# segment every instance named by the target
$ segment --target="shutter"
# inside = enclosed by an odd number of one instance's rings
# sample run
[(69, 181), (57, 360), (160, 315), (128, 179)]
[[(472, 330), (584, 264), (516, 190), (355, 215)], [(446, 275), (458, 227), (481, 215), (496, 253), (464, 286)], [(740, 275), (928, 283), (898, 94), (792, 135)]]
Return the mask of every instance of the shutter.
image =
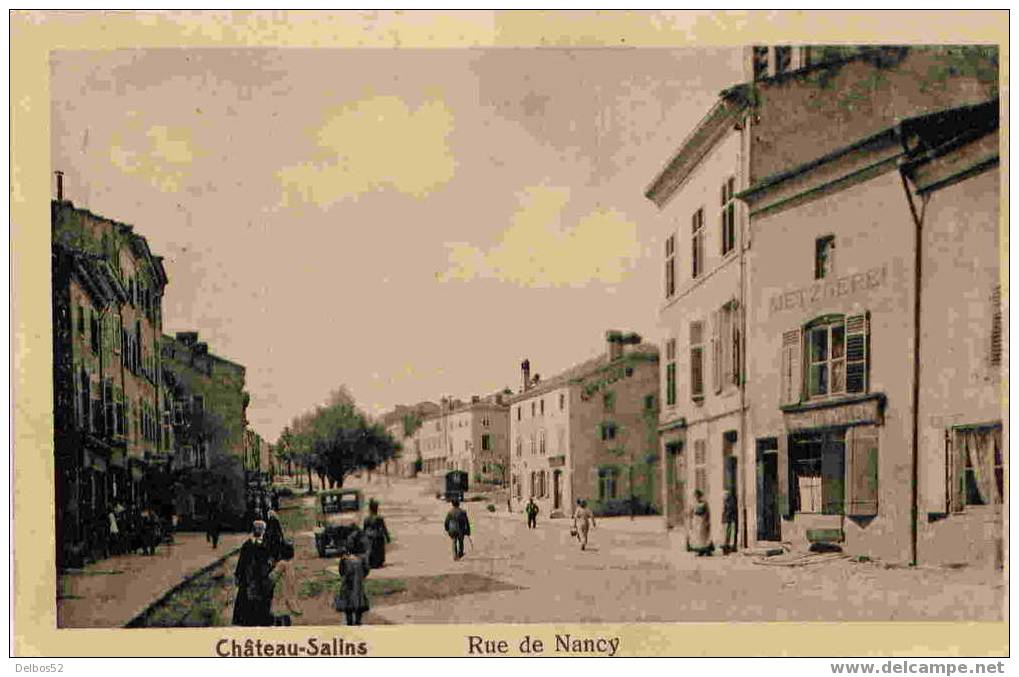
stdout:
[(991, 295), (992, 309), (992, 324), (990, 354), (990, 362), (992, 366), (1001, 366), (1002, 344), (1002, 320), (1001, 297), (1001, 290), (1000, 285), (995, 285)]
[(717, 310), (712, 313), (712, 330), (711, 349), (712, 371), (713, 386), (716, 393), (720, 393), (722, 386), (722, 369), (721, 330), (722, 312)]
[(850, 459), (849, 500), (847, 504), (847, 514), (851, 516), (874, 516), (878, 514), (879, 453), (878, 432), (874, 426), (858, 426), (851, 429), (847, 440), (850, 451)]
[(801, 330), (797, 328), (783, 333), (782, 340), (781, 367), (781, 404), (797, 404), (800, 400), (800, 391), (802, 380), (800, 368), (801, 356)]
[(739, 305), (734, 303), (733, 308), (731, 324), (731, 370), (730, 375), (733, 384), (739, 386), (741, 383), (741, 374), (742, 368), (741, 361), (740, 328)]
[(866, 314), (846, 316), (846, 393), (865, 393), (868, 389), (868, 344), (869, 322)]
[(965, 468), (968, 451), (966, 447), (968, 441), (966, 433), (956, 429), (950, 437), (948, 452), (949, 464), (948, 472), (950, 512), (961, 512), (965, 504)]

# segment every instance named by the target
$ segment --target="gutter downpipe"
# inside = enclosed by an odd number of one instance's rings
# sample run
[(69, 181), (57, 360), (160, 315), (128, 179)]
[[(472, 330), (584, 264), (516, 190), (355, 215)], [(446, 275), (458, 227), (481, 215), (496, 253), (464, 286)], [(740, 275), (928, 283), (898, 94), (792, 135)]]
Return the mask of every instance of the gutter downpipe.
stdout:
[(924, 199), (921, 211), (918, 212), (907, 178), (905, 163), (909, 150), (901, 122), (895, 128), (895, 132), (902, 146), (903, 154), (898, 163), (899, 174), (914, 224), (914, 276), (913, 359), (911, 417), (911, 499), (910, 522), (910, 563), (912, 567), (918, 565), (918, 495), (919, 441), (918, 437), (919, 421), (921, 318), (922, 252), (923, 223), (926, 204)]
[[(746, 436), (747, 426), (746, 394), (747, 350), (746, 287), (746, 252), (750, 244), (750, 215), (747, 207), (745, 218), (739, 218), (741, 229), (739, 247), (739, 309), (740, 337), (739, 354), (740, 360), (738, 377), (739, 383), (740, 437), (739, 444), (740, 453), (739, 474), (743, 477), (737, 477), (739, 492), (739, 504), (741, 511), (739, 522), (741, 541), (744, 549), (749, 548), (747, 522), (746, 487), (749, 470), (750, 443)], [(751, 110), (746, 112), (741, 129), (740, 154), (740, 167), (742, 182), (747, 189), (750, 185), (749, 174), (749, 146), (752, 141), (750, 129), (754, 112)]]

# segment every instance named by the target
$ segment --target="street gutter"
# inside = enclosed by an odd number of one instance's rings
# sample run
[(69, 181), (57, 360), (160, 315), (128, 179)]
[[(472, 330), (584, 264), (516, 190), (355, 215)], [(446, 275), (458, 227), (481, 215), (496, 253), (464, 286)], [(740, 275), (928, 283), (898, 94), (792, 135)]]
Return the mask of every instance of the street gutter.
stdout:
[(178, 583), (170, 588), (150, 603), (140, 612), (123, 625), (124, 628), (133, 628), (144, 627), (143, 623), (156, 609), (165, 604), (167, 600), (200, 576), (221, 565), (224, 561), (240, 551), (243, 542), (231, 549), (225, 550), (223, 555), (204, 566), (188, 574)]

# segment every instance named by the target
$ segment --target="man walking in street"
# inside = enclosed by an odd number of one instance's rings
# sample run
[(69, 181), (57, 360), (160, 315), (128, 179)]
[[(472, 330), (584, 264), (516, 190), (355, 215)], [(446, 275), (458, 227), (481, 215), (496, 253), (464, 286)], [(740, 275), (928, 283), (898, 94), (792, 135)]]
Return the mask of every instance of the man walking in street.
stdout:
[(444, 525), (447, 533), (453, 541), (453, 554), (454, 560), (460, 560), (464, 555), (464, 538), (470, 536), (470, 525), (468, 517), (465, 511), (460, 508), (460, 501), (453, 499), (452, 506), (445, 519)]
[(529, 529), (535, 529), (537, 516), (539, 512), (539, 509), (531, 496), (525, 508), (527, 519), (527, 525)]
[(217, 549), (221, 526), (221, 522), (219, 512), (219, 507), (218, 503), (213, 503), (210, 507), (207, 517), (206, 528), (206, 534), (207, 542), (211, 543), (213, 549)]
[(573, 522), (574, 528), (577, 532), (577, 537), (580, 542), (582, 551), (586, 549), (590, 527), (596, 526), (593, 514), (586, 506), (586, 501), (578, 499), (573, 518)]

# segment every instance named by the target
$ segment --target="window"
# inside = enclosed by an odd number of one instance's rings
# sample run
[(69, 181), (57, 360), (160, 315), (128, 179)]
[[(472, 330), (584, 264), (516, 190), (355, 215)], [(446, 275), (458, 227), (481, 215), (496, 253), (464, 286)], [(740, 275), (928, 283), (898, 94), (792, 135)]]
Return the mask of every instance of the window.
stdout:
[(992, 310), (992, 320), (990, 354), (990, 364), (993, 366), (1000, 366), (1002, 354), (1002, 323), (1001, 300), (1000, 285), (995, 285), (991, 296)]
[(833, 270), (833, 261), (835, 245), (835, 241), (834, 234), (815, 239), (815, 263), (814, 278), (818, 280), (827, 278)]
[(94, 354), (98, 354), (100, 350), (101, 336), (101, 325), (100, 316), (94, 312), (91, 311), (89, 321), (90, 343), (91, 350)]
[(521, 458), (522, 454), (522, 438), (518, 436), (515, 443), (516, 449), (516, 456)]
[(735, 192), (735, 177), (730, 177), (723, 184), (721, 190), (721, 252), (723, 256), (727, 254), (735, 248), (735, 224), (736, 218), (734, 194)]
[(482, 427), (490, 427), (490, 419), (488, 416), (484, 416), (481, 420)]
[(842, 429), (821, 434), (803, 435), (790, 438), (789, 463), (791, 485), (790, 489), (791, 507), (794, 512), (824, 514), (842, 514), (844, 506), (846, 433)]
[(539, 431), (539, 452), (542, 456), (546, 454), (546, 434), (544, 430)]
[(529, 454), (533, 456), (536, 454), (536, 439), (533, 433), (529, 437)]
[[(807, 398), (819, 398), (848, 393), (862, 393), (867, 392), (868, 322), (865, 314), (845, 317), (832, 315), (810, 324), (806, 330)], [(796, 377), (790, 368), (790, 380)], [(788, 337), (791, 346), (793, 341)]]
[(666, 239), (665, 248), (665, 276), (664, 280), (665, 286), (665, 298), (671, 298), (675, 293), (675, 274), (676, 270), (675, 253), (675, 235), (673, 234)]
[(666, 405), (671, 406), (676, 404), (676, 339), (669, 339), (666, 343), (666, 348), (665, 350), (667, 362), (666, 366), (665, 393)]
[(691, 398), (696, 399), (703, 398), (704, 394), (703, 345), (703, 323), (698, 321), (690, 324), (690, 378)]
[(953, 429), (949, 437), (949, 474), (951, 482), (948, 498), (950, 510), (956, 512), (963, 510), (965, 506), (1001, 504), (1003, 499), (1003, 460), (1002, 429), (999, 423), (971, 426), (961, 426)]
[(613, 391), (608, 391), (603, 394), (603, 408), (604, 412), (609, 413), (614, 412), (615, 408), (615, 395)]
[(518, 407), (516, 409), (517, 416), (517, 420), (520, 421), (521, 419), (521, 407), (519, 404)]
[(703, 208), (699, 208), (692, 216), (692, 277), (697, 278), (703, 273), (704, 267), (703, 213)]
[(644, 407), (645, 411), (650, 411), (654, 410), (655, 406), (655, 394), (647, 394), (644, 399)]
[(614, 423), (609, 422), (601, 424), (601, 439), (604, 441), (610, 441), (615, 439), (617, 434), (617, 425)]
[(786, 72), (790, 69), (792, 57), (792, 47), (788, 46), (776, 46), (774, 50), (775, 66), (774, 71), (776, 75)]
[(491, 440), (491, 436), (488, 434), (483, 434), (481, 437), (481, 449), (484, 451), (488, 451), (492, 450)]
[(707, 497), (707, 467), (706, 441), (697, 439), (694, 443), (694, 489), (700, 491)]
[(753, 58), (753, 79), (756, 81), (767, 77), (768, 73), (768, 46), (755, 46), (753, 49), (752, 60)]
[(532, 400), (531, 405), (531, 414), (532, 418), (535, 417), (536, 413), (536, 402)]
[(86, 330), (85, 319), (85, 309), (81, 304), (77, 304), (77, 329), (79, 334), (84, 335)]
[(733, 300), (724, 305), (714, 315), (712, 340), (713, 382), (716, 393), (720, 392), (728, 384), (740, 384), (739, 371), (740, 341), (736, 310), (738, 304)]
[(613, 467), (599, 468), (598, 473), (599, 501), (605, 501), (615, 499), (617, 495), (617, 484), (618, 470)]
[(545, 411), (545, 406), (543, 397), (540, 401), (540, 407), (539, 405), (540, 411), (540, 415), (544, 417)]
[(564, 411), (565, 409), (565, 394), (561, 393), (560, 392), (559, 399), (559, 407), (560, 411)]
[(204, 413), (204, 397), (201, 395), (194, 395), (192, 399), (192, 413), (197, 417), (201, 417)]

